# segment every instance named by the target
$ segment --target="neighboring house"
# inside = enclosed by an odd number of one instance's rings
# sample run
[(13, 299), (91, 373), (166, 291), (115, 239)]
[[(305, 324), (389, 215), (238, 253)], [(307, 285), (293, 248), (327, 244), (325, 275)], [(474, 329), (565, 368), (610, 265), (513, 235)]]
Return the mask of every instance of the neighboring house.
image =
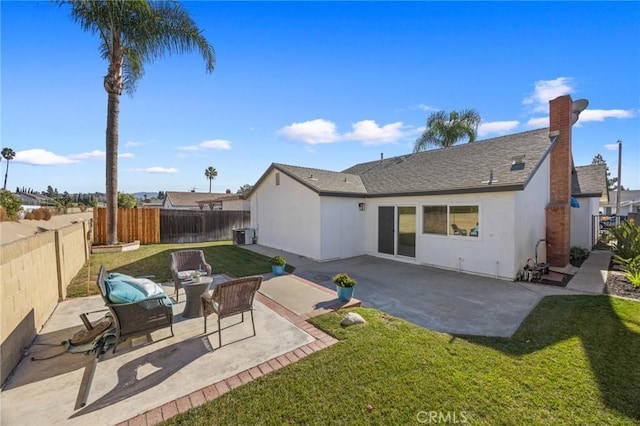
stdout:
[(579, 206), (571, 209), (571, 246), (586, 248), (590, 249), (593, 245), (598, 231), (598, 224), (599, 204), (608, 202), (609, 196), (609, 192), (607, 186), (606, 165), (590, 165), (575, 167), (572, 177), (572, 195), (578, 202)]
[(225, 194), (218, 193), (185, 192), (167, 191), (161, 207), (168, 209), (195, 210), (201, 210), (205, 207), (197, 201), (214, 198), (224, 195)]
[[(640, 190), (624, 190), (620, 192), (621, 196), (620, 201), (620, 216), (626, 216), (630, 213), (640, 213)], [(608, 202), (600, 202), (600, 213), (604, 215), (611, 215), (616, 214), (617, 196), (617, 190), (609, 190), (610, 196)]]
[(260, 244), (288, 251), (320, 261), (357, 256), (363, 254), (512, 280), (530, 258), (536, 258), (535, 247), (540, 240), (546, 240), (547, 244), (541, 244), (538, 259), (562, 267), (568, 265), (570, 248), (572, 176), (571, 133), (572, 101), (568, 95), (550, 101), (550, 128), (525, 132), (467, 144), (359, 164), (341, 172), (337, 172), (272, 163), (248, 194), (251, 204), (251, 222)]
[(250, 211), (250, 204), (244, 194), (232, 194), (229, 189), (225, 194), (208, 194), (216, 197), (199, 200), (197, 203), (203, 208), (208, 208), (212, 210), (239, 211)]
[(29, 212), (42, 207), (56, 207), (56, 203), (55, 200), (47, 196), (35, 193), (17, 192), (19, 193), (15, 193), (20, 199), (22, 203), (22, 208), (25, 212)]

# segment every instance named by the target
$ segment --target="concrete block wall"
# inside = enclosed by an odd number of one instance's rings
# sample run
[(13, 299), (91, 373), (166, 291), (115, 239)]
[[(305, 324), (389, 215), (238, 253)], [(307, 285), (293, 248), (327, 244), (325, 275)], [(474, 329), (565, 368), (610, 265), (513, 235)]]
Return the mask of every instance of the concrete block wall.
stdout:
[(58, 302), (66, 297), (66, 287), (88, 258), (87, 222), (74, 224), (58, 230), (45, 232), (4, 245), (0, 249), (0, 307), (2, 313), (0, 317), (0, 341), (1, 383), (3, 383), (21, 359), (24, 348), (30, 345), (37, 334), (54, 310)]

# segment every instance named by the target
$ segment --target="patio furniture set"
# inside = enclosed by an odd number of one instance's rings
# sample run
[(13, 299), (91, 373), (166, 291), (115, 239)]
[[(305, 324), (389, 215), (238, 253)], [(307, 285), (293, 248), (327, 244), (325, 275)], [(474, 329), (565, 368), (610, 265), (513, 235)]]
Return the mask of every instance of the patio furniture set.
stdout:
[[(175, 291), (175, 303), (179, 303), (179, 289), (185, 289), (186, 301), (182, 316), (186, 318), (204, 317), (204, 333), (207, 332), (207, 316), (216, 313), (218, 320), (219, 345), (222, 346), (220, 320), (226, 317), (241, 314), (243, 323), (245, 312), (250, 312), (254, 337), (256, 334), (253, 313), (253, 303), (255, 295), (262, 282), (262, 276), (253, 276), (230, 280), (215, 285), (212, 290), (211, 266), (206, 261), (202, 250), (184, 250), (171, 253), (171, 269)], [(173, 337), (173, 301), (164, 291), (160, 285), (154, 282), (148, 277), (133, 277), (118, 273), (108, 273), (102, 265), (96, 282), (105, 305), (112, 314), (116, 337), (113, 352), (114, 354), (119, 343), (130, 337), (145, 335), (160, 329), (169, 328)], [(85, 315), (83, 322), (87, 323)]]

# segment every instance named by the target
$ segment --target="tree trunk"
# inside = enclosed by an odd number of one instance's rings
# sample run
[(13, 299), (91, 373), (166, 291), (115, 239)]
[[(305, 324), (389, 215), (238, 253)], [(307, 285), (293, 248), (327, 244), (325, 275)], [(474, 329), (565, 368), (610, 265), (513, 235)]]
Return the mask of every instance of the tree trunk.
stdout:
[[(209, 178), (210, 182), (209, 193), (211, 193), (212, 180), (213, 179)], [(6, 179), (5, 181), (5, 187), (6, 185)]]
[(117, 228), (118, 195), (118, 151), (119, 107), (119, 94), (108, 92), (108, 106), (107, 117), (106, 140), (106, 214), (107, 236), (107, 244), (114, 244), (118, 243)]
[(7, 160), (6, 163), (7, 163), (6, 168), (4, 183), (3, 189), (6, 190), (7, 180), (8, 174), (9, 160)]

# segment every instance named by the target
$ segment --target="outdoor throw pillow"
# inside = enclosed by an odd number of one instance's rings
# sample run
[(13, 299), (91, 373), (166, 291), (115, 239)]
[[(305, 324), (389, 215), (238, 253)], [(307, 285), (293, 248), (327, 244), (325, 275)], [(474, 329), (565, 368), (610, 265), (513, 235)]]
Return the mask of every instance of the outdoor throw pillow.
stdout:
[(152, 296), (160, 294), (164, 294), (164, 291), (160, 285), (146, 278), (128, 278), (123, 280), (123, 282), (130, 284), (145, 294), (146, 297)]
[(192, 277), (194, 272), (197, 272), (194, 270), (187, 270), (183, 271), (178, 271), (178, 279), (182, 280), (186, 280), (191, 278)]
[(108, 279), (105, 281), (108, 292), (108, 297), (111, 302), (117, 304), (134, 302), (142, 300), (148, 297), (141, 291), (132, 285), (117, 279)]

